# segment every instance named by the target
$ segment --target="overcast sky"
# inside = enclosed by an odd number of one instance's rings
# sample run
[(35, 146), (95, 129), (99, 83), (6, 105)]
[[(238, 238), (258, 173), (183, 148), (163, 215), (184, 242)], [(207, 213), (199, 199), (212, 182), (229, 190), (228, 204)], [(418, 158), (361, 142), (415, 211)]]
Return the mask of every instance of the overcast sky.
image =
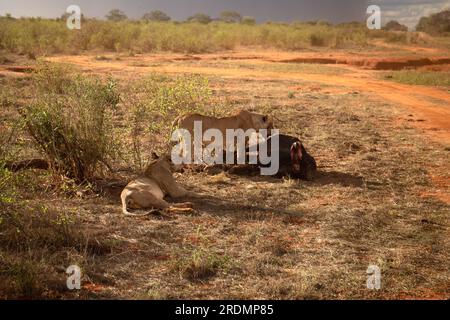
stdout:
[(175, 20), (183, 20), (194, 13), (201, 12), (217, 17), (222, 10), (235, 10), (244, 15), (253, 16), (260, 22), (264, 21), (325, 20), (332, 22), (359, 21), (365, 20), (366, 14), (366, 9), (369, 4), (378, 4), (381, 8), (384, 22), (394, 19), (411, 27), (416, 25), (421, 16), (428, 15), (446, 8), (450, 8), (450, 0), (303, 0), (0, 0), (0, 16), (10, 12), (14, 17), (27, 16), (56, 17), (62, 15), (69, 4), (76, 4), (80, 6), (83, 14), (88, 17), (95, 17), (102, 18), (110, 9), (117, 8), (123, 10), (130, 18), (139, 18), (145, 12), (157, 9), (165, 11)]
[(450, 0), (371, 0), (372, 4), (380, 5), (382, 12), (382, 16), (383, 24), (391, 20), (396, 20), (412, 29), (416, 26), (420, 17), (429, 15), (446, 9), (450, 9)]

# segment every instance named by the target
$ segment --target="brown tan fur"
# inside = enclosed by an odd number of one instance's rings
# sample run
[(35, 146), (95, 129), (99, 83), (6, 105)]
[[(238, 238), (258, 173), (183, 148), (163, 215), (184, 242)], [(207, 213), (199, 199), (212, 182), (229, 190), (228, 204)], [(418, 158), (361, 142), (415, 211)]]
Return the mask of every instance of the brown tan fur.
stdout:
[(197, 114), (189, 114), (178, 118), (174, 124), (175, 127), (187, 129), (193, 135), (194, 121), (202, 121), (202, 126), (203, 132), (212, 128), (220, 130), (225, 138), (226, 129), (241, 129), (245, 130), (252, 129), (258, 130), (263, 129), (272, 129), (273, 126), (267, 115), (250, 112), (245, 110), (241, 110), (234, 115), (226, 117), (219, 118)]
[[(245, 131), (249, 129), (253, 129), (257, 131), (261, 129), (272, 129), (273, 125), (272, 122), (267, 115), (250, 112), (245, 110), (241, 110), (231, 116), (219, 118), (197, 114), (190, 114), (182, 116), (176, 119), (173, 125), (176, 128), (188, 130), (192, 137), (194, 137), (194, 121), (202, 121), (202, 129), (203, 133), (209, 129), (217, 129), (221, 131), (224, 141), (223, 150), (226, 151), (225, 138), (227, 129), (232, 129), (234, 130), (241, 129)], [(193, 154), (193, 143), (191, 146), (191, 154)], [(247, 139), (245, 143), (249, 143)]]
[(167, 194), (172, 198), (182, 198), (188, 196), (195, 196), (195, 194), (186, 190), (177, 183), (174, 178), (171, 171), (171, 166), (168, 160), (164, 158), (158, 158), (150, 163), (142, 176), (130, 182), (124, 189), (121, 194), (122, 208), (122, 212), (126, 215), (145, 215), (149, 213), (139, 214), (129, 213), (128, 208), (137, 209), (155, 209), (175, 212), (180, 211), (184, 212), (188, 211), (192, 211), (192, 204), (188, 202), (174, 204), (170, 204), (163, 199)]

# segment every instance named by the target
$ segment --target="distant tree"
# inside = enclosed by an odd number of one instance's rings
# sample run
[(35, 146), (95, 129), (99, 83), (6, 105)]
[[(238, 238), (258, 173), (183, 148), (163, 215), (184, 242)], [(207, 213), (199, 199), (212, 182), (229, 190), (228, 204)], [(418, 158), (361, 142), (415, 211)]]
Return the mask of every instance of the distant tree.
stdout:
[(255, 18), (248, 16), (244, 16), (241, 21), (242, 24), (251, 25), (255, 25), (256, 23), (256, 22)]
[[(306, 24), (314, 26), (331, 26), (333, 25), (329, 22), (325, 20), (309, 20), (302, 23)], [(303, 22), (299, 22), (301, 23)]]
[(1, 16), (0, 14), (0, 19), (5, 19), (14, 20), (17, 18), (11, 17), (13, 16), (9, 13), (6, 13), (5, 16)]
[(212, 19), (210, 16), (203, 13), (197, 13), (187, 19), (187, 21), (193, 22), (197, 22), (205, 24), (211, 23)]
[[(61, 18), (56, 18), (56, 20), (66, 21), (67, 19), (70, 15), (69, 13), (64, 13), (59, 17)], [(86, 18), (85, 18), (84, 14), (81, 14), (81, 21), (84, 22)]]
[(408, 27), (394, 20), (392, 20), (387, 23), (386, 24), (383, 28), (384, 30), (393, 31), (408, 31)]
[(122, 21), (128, 19), (128, 18), (124, 12), (118, 9), (112, 9), (105, 17), (108, 19), (106, 20), (115, 21)]
[(416, 27), (416, 30), (419, 31), (425, 32), (432, 35), (438, 35), (446, 33), (450, 33), (450, 10), (445, 10), (438, 13), (430, 15), (429, 17), (422, 17)]
[(149, 21), (169, 21), (172, 19), (164, 12), (159, 10), (156, 10), (146, 13), (142, 16), (142, 20)]
[(316, 25), (321, 26), (331, 26), (333, 25), (329, 22), (325, 20), (318, 20), (316, 24)]
[(220, 15), (220, 20), (230, 23), (237, 22), (241, 22), (242, 18), (241, 14), (235, 11), (222, 11)]
[(59, 19), (64, 21), (68, 19), (67, 18), (71, 15), (70, 14), (65, 12), (65, 13), (62, 14)]

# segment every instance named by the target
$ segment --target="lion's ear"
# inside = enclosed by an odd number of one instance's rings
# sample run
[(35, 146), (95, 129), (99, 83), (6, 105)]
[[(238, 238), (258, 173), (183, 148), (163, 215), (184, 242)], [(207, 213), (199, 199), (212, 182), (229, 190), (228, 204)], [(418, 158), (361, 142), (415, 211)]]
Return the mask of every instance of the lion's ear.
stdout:
[(156, 160), (160, 158), (159, 157), (155, 152), (152, 152), (151, 157), (152, 160)]

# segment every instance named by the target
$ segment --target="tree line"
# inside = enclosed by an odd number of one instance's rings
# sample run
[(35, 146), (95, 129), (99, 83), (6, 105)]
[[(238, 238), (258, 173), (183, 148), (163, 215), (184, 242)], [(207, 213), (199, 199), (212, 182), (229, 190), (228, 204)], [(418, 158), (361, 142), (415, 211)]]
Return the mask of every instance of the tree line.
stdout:
[[(256, 22), (254, 18), (249, 16), (242, 16), (239, 12), (235, 11), (224, 11), (220, 13), (219, 18), (214, 18), (204, 13), (197, 13), (189, 17), (188, 17), (187, 21), (192, 22), (197, 22), (207, 24), (215, 20), (221, 21), (229, 23), (236, 23), (255, 24)], [(146, 21), (156, 21), (158, 22), (171, 21), (171, 17), (163, 11), (159, 10), (153, 10), (142, 15), (141, 20)], [(122, 11), (118, 9), (113, 9), (104, 17), (108, 20), (113, 21), (122, 21), (128, 19), (127, 15)]]
[[(446, 36), (450, 35), (450, 11), (449, 9), (429, 15), (431, 16), (421, 17), (416, 27), (416, 31), (424, 32), (433, 35), (442, 35)], [(250, 25), (256, 24), (255, 18), (250, 16), (242, 16), (239, 12), (231, 10), (221, 12), (218, 18), (212, 18), (211, 16), (204, 13), (197, 13), (187, 18), (186, 22), (197, 22), (203, 24), (207, 24), (213, 21), (220, 21), (228, 23), (240, 23)], [(143, 14), (140, 20), (144, 21), (165, 22), (173, 20), (168, 14), (160, 10), (154, 10)], [(120, 9), (111, 9), (105, 17), (108, 21), (124, 21), (129, 19), (127, 15)], [(383, 29), (387, 31), (408, 31), (408, 27), (395, 20), (391, 20), (384, 25)], [(310, 21), (305, 23), (314, 25), (317, 24), (332, 24), (322, 21)], [(8, 13), (4, 17), (0, 16), (0, 18), (9, 19), (16, 19)], [(70, 14), (65, 13), (58, 19), (66, 20)], [(80, 19), (85, 20), (84, 14)]]
[[(450, 10), (443, 10), (443, 11), (433, 14), (427, 17), (421, 17), (416, 27), (416, 31), (422, 31), (433, 35), (446, 34), (450, 33)], [(204, 13), (197, 13), (187, 18), (187, 22), (196, 22), (204, 24), (207, 24), (213, 21), (221, 21), (229, 23), (241, 23), (251, 25), (256, 24), (255, 18), (248, 16), (242, 16), (239, 12), (231, 10), (221, 12), (218, 18), (212, 18), (211, 16)], [(160, 10), (153, 10), (142, 15), (141, 20), (146, 21), (156, 21), (158, 22), (171, 21), (171, 16)], [(113, 9), (104, 17), (108, 20), (113, 21), (122, 21), (128, 19), (127, 15), (122, 11), (118, 9)], [(395, 20), (391, 20), (384, 25), (383, 29), (390, 31), (408, 31), (408, 27)], [(62, 18), (66, 17), (64, 14)]]

